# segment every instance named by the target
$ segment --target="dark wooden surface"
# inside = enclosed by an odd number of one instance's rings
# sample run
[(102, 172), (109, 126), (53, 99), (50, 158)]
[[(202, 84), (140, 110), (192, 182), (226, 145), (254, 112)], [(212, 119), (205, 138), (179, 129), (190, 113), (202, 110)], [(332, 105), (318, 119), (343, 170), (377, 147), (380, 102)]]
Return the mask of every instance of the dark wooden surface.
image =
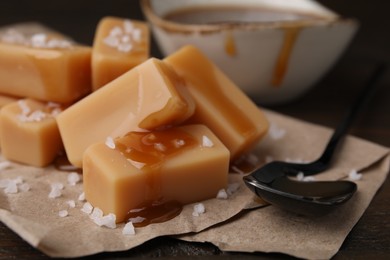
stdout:
[[(276, 111), (311, 122), (331, 127), (336, 126), (343, 112), (354, 99), (357, 92), (369, 75), (375, 65), (379, 60), (390, 61), (390, 0), (320, 0), (323, 4), (343, 15), (357, 18), (361, 23), (360, 30), (350, 47), (334, 67), (312, 90), (299, 100), (283, 105), (269, 108)], [(86, 44), (91, 44), (96, 24), (101, 17), (108, 15), (112, 15), (137, 19), (143, 19), (137, 0), (113, 0), (107, 1), (77, 0), (58, 1), (42, 0), (6, 0), (0, 2), (0, 26), (23, 21), (40, 21)], [(390, 179), (388, 178), (373, 200), (366, 212), (348, 236), (334, 259), (390, 259)], [(97, 257), (108, 259), (139, 257), (176, 257), (199, 256), (214, 258), (238, 258), (289, 259), (286, 255), (258, 253), (254, 254), (230, 253), (221, 252), (211, 244), (191, 243), (182, 242), (171, 238), (157, 238), (129, 251), (112, 253), (102, 253)], [(388, 72), (383, 80), (374, 100), (361, 115), (350, 133), (385, 146), (390, 147), (390, 73)], [(32, 247), (0, 222), (0, 259), (46, 258), (46, 256)], [(160, 58), (160, 53), (153, 43), (152, 55)]]

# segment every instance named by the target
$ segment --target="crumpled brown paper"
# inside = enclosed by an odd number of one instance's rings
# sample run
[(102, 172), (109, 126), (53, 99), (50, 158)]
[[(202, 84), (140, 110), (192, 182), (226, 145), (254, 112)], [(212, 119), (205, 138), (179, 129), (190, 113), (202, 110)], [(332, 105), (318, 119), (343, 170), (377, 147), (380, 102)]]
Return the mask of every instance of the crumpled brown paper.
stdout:
[[(0, 190), (0, 220), (33, 246), (50, 256), (59, 257), (70, 257), (83, 256), (105, 251), (117, 251), (130, 249), (158, 236), (169, 235), (182, 235), (177, 238), (190, 241), (210, 241), (223, 250), (251, 252), (257, 251), (270, 252), (279, 252), (305, 258), (329, 258), (337, 252), (346, 236), (364, 212), (374, 195), (385, 179), (389, 170), (389, 149), (354, 137), (347, 137), (332, 169), (316, 177), (316, 179), (338, 179), (347, 177), (352, 168), (363, 173), (363, 178), (357, 182), (358, 191), (351, 200), (334, 212), (319, 218), (308, 218), (288, 213), (268, 205), (260, 204), (242, 182), (240, 174), (231, 174), (230, 182), (241, 182), (240, 189), (227, 200), (215, 199), (205, 201), (206, 212), (198, 217), (192, 216), (193, 205), (186, 205), (179, 216), (167, 222), (136, 229), (136, 235), (122, 235), (123, 224), (119, 224), (116, 229), (100, 227), (93, 223), (87, 214), (80, 210), (84, 202), (77, 200), (82, 191), (82, 184), (71, 185), (67, 183), (68, 173), (59, 171), (53, 167), (37, 168), (15, 164), (0, 172), (0, 179), (15, 179), (19, 177), (32, 188), (28, 191), (20, 191), (13, 195)], [(323, 127), (294, 119), (269, 111), (265, 111), (272, 125), (272, 130), (253, 152), (258, 156), (260, 165), (267, 159), (311, 161), (315, 159), (322, 151), (332, 131)], [(62, 183), (65, 187), (60, 198), (50, 199), (48, 195), (50, 191), (50, 185), (56, 182)], [(69, 216), (63, 218), (59, 217), (59, 210), (68, 209)], [(76, 207), (71, 209), (67, 203), (68, 200), (76, 200)], [(280, 133), (276, 136), (272, 137), (272, 133)]]

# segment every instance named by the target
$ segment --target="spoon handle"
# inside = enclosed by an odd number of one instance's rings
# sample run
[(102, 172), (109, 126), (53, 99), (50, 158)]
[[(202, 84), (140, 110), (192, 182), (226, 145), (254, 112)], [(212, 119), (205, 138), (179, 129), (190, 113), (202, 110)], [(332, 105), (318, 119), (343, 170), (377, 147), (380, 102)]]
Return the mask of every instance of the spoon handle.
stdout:
[(373, 73), (360, 93), (355, 102), (349, 109), (345, 115), (345, 116), (334, 132), (326, 147), (325, 151), (317, 161), (318, 161), (326, 167), (328, 166), (332, 158), (334, 152), (340, 142), (347, 133), (349, 128), (358, 114), (362, 109), (368, 102), (374, 94), (379, 84), (378, 84), (382, 77), (384, 76), (388, 66), (385, 62), (378, 64)]

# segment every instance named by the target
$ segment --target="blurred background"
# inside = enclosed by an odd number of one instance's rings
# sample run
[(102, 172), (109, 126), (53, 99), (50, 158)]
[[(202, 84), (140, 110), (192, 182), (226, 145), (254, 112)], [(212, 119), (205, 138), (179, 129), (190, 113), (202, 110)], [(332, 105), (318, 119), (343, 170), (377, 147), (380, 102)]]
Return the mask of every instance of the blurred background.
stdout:
[[(0, 26), (15, 23), (29, 21), (38, 21), (71, 36), (82, 43), (91, 44), (97, 22), (103, 17), (109, 15), (132, 18), (133, 19), (144, 19), (139, 7), (139, 2), (136, 0), (112, 0), (108, 1), (96, 0), (69, 0), (63, 1), (41, 0), (2, 0), (0, 3)], [(349, 50), (346, 55), (350, 54), (361, 57), (374, 57), (388, 59), (390, 58), (390, 53), (389, 49), (390, 43), (390, 1), (386, 0), (319, 0), (319, 2), (331, 9), (344, 16), (356, 18), (361, 22), (361, 28)], [(159, 52), (153, 47), (153, 56), (159, 56)]]

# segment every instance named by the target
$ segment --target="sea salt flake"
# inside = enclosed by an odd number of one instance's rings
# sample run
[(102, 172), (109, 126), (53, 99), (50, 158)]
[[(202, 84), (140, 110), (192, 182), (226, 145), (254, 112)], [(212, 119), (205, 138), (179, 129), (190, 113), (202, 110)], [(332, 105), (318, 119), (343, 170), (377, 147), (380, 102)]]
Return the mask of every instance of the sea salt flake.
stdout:
[(286, 130), (280, 127), (273, 123), (271, 123), (269, 130), (270, 137), (275, 140), (277, 140), (281, 139), (285, 136), (286, 132)]
[(76, 204), (74, 200), (70, 200), (66, 201), (66, 204), (71, 208), (75, 208), (76, 206)]
[(357, 170), (353, 169), (349, 172), (348, 178), (353, 181), (361, 180), (363, 176), (362, 174), (357, 172)]
[(62, 183), (54, 183), (52, 184), (51, 185), (51, 190), (48, 196), (50, 198), (57, 198), (62, 196), (62, 191), (61, 191), (64, 187)]
[(108, 228), (115, 229), (116, 227), (116, 215), (112, 213), (108, 213), (110, 214), (103, 216), (99, 218), (95, 218), (93, 219), (94, 223), (98, 225), (99, 226), (104, 226)]
[(20, 185), (19, 184), (19, 189), (24, 192), (26, 192), (30, 190), (31, 188), (29, 184), (25, 183), (24, 183)]
[(11, 162), (7, 161), (4, 161), (0, 162), (0, 171), (4, 170), (11, 167), (12, 166)]
[(198, 203), (194, 205), (192, 215), (195, 217), (201, 216), (200, 215), (205, 213), (205, 207), (203, 203)]
[(96, 207), (95, 207), (90, 215), (90, 218), (94, 220), (96, 220), (102, 218), (104, 214), (102, 210), (100, 208)]
[(18, 193), (18, 188), (16, 183), (12, 181), (10, 181), (7, 186), (6, 188), (5, 186), (4, 192), (8, 194), (13, 194)]
[(127, 222), (122, 231), (123, 236), (124, 235), (135, 235), (135, 230), (134, 226), (132, 222), (128, 222), (128, 224)]
[(117, 37), (111, 36), (107, 36), (109, 37), (104, 38), (103, 42), (108, 46), (113, 48), (117, 48), (120, 43), (120, 41)]
[(84, 204), (81, 210), (81, 211), (87, 214), (91, 214), (93, 210), (93, 206), (88, 202), (84, 203)]
[(81, 179), (80, 174), (79, 174), (76, 172), (72, 172), (68, 174), (67, 180), (70, 185), (74, 186), (81, 181)]
[(117, 49), (118, 51), (126, 53), (131, 51), (133, 49), (133, 45), (130, 43), (119, 43), (117, 47)]
[(128, 158), (127, 161), (131, 163), (134, 167), (138, 169), (142, 169), (146, 164), (142, 162), (135, 161)]
[(177, 148), (179, 148), (185, 145), (185, 141), (181, 139), (175, 139), (172, 141), (174, 146)]
[(132, 22), (130, 20), (126, 20), (123, 22), (123, 26), (126, 33), (130, 33), (134, 30), (134, 26)]
[(64, 218), (62, 217), (67, 217), (69, 214), (67, 210), (63, 210), (59, 211), (59, 217)]
[(134, 29), (132, 33), (132, 39), (137, 42), (141, 41), (142, 31), (139, 29)]
[(217, 194), (216, 198), (219, 199), (228, 199), (228, 195), (225, 189), (220, 189)]
[(211, 139), (210, 140), (207, 136), (203, 135), (202, 138), (202, 146), (205, 147), (210, 148), (214, 146), (214, 144)]
[(112, 137), (108, 136), (110, 137), (107, 137), (105, 142), (106, 146), (110, 148), (111, 149), (115, 149), (116, 147), (115, 143)]
[(167, 149), (165, 145), (161, 143), (154, 143), (154, 148), (159, 151), (163, 152), (167, 150), (165, 149)]
[(83, 192), (79, 195), (78, 200), (81, 201), (85, 201), (85, 193)]
[(240, 187), (240, 183), (236, 182), (237, 183), (232, 183), (228, 184), (228, 186), (226, 190), (227, 194), (230, 196), (236, 192)]
[(113, 37), (117, 37), (123, 34), (123, 32), (121, 28), (122, 27), (116, 26), (114, 27), (110, 30), (110, 31), (109, 35)]

